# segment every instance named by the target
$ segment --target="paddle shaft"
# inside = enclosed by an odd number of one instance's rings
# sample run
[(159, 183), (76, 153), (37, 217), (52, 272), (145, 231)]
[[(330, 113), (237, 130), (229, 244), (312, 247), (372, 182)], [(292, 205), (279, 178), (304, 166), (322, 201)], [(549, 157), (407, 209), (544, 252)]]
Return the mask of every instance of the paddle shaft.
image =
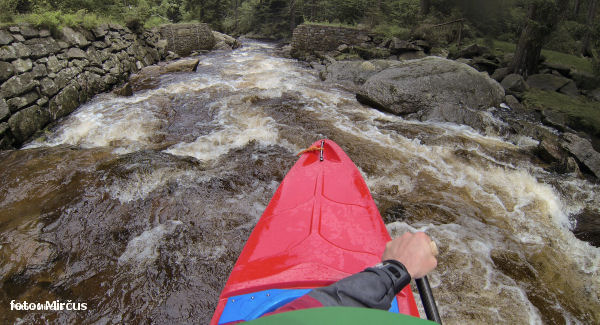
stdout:
[(424, 278), (415, 279), (417, 286), (423, 305), (427, 318), (427, 319), (435, 322), (441, 325), (442, 323), (439, 314), (427, 276), (422, 277)]

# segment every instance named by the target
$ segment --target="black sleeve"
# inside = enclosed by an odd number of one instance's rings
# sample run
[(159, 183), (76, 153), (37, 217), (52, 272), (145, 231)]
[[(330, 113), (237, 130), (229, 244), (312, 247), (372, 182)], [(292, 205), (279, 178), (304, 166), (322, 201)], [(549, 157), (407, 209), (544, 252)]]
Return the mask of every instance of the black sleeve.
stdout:
[(394, 289), (394, 280), (390, 274), (382, 269), (374, 268), (368, 268), (363, 271), (343, 279), (329, 286), (313, 289), (308, 295), (320, 301), (325, 306), (344, 306), (373, 308), (385, 310), (389, 309), (392, 301), (396, 293)]

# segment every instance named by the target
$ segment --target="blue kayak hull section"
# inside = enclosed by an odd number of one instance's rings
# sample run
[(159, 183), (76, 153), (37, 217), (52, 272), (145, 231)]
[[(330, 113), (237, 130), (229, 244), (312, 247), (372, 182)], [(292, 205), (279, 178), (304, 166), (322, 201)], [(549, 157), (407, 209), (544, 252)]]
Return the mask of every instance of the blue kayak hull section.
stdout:
[[(249, 321), (258, 318), (267, 313), (271, 312), (284, 305), (302, 296), (311, 291), (311, 289), (271, 289), (263, 291), (231, 297), (228, 300), (219, 320), (218, 324), (225, 324), (230, 322), (242, 320)], [(395, 313), (399, 313), (396, 297), (395, 296), (389, 311)]]

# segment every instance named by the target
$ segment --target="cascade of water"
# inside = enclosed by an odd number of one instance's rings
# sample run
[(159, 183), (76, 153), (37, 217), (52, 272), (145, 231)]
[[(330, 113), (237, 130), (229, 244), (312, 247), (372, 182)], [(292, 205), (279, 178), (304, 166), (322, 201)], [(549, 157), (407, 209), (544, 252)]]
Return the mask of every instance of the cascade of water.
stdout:
[[(570, 177), (553, 175), (531, 163), (527, 149), (536, 142), (527, 138), (515, 144), (496, 137), (483, 136), (469, 128), (448, 124), (407, 121), (358, 104), (353, 94), (320, 81), (314, 73), (294, 61), (272, 55), (272, 45), (249, 41), (242, 49), (229, 53), (215, 53), (202, 57), (197, 72), (161, 76), (160, 88), (147, 90), (128, 98), (100, 95), (65, 119), (45, 140), (30, 143), (26, 149), (1, 153), (0, 218), (0, 251), (1, 257), (0, 320), (53, 321), (135, 322), (151, 319), (155, 322), (208, 322), (227, 275), (251, 230), (283, 176), (296, 159), (294, 154), (318, 138), (327, 137), (341, 145), (361, 170), (392, 234), (418, 229), (428, 231), (440, 246), (439, 268), (430, 276), (444, 323), (592, 323), (600, 321), (600, 250), (573, 237), (569, 216), (584, 209), (600, 210), (600, 186)], [(11, 299), (34, 301), (68, 299), (89, 303), (87, 312), (24, 313), (6, 310)]]

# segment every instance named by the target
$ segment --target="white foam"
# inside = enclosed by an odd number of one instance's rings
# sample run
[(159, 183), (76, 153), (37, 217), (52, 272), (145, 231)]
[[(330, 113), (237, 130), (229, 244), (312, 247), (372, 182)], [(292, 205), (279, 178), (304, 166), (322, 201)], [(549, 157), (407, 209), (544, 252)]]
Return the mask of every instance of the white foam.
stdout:
[(125, 250), (122, 255), (118, 259), (118, 265), (132, 265), (140, 268), (153, 262), (159, 257), (159, 253), (158, 249), (165, 235), (169, 234), (174, 232), (178, 225), (184, 224), (178, 220), (170, 220), (165, 223), (143, 232), (139, 236), (135, 237), (129, 241)]

